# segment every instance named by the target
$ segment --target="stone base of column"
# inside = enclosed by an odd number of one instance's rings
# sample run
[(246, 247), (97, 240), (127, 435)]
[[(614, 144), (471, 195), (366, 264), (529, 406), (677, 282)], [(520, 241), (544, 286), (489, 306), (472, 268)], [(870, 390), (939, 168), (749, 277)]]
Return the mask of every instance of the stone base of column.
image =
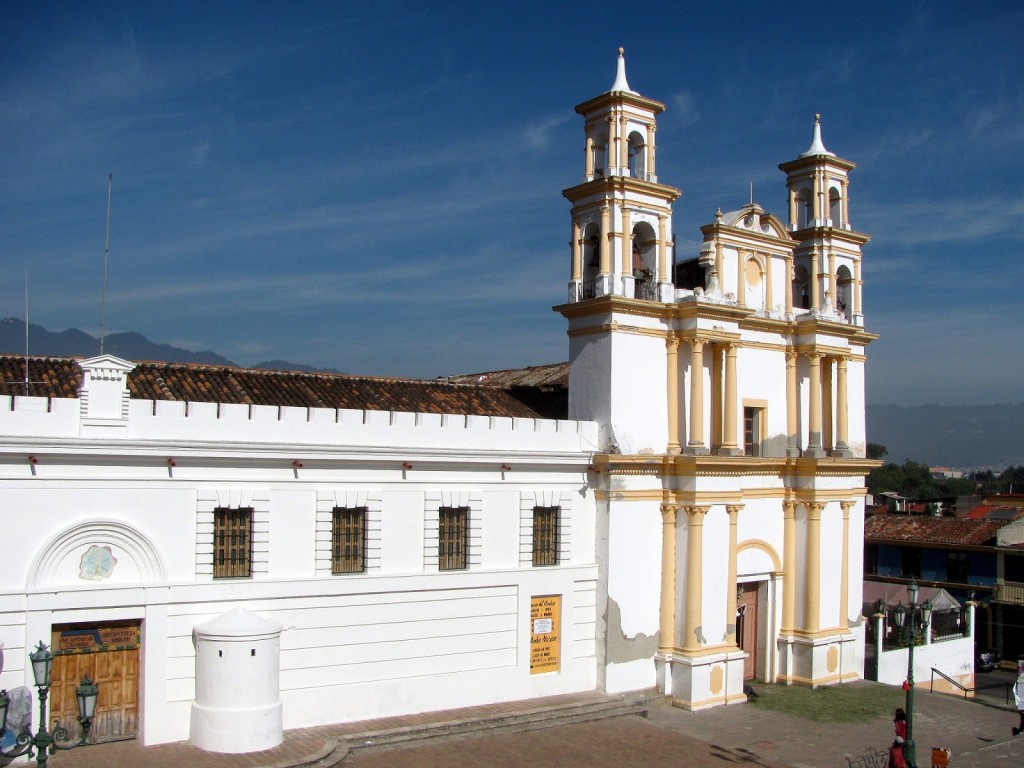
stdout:
[(720, 651), (691, 656), (679, 654), (673, 656), (670, 663), (664, 663), (664, 672), (669, 682), (673, 706), (695, 711), (716, 706), (746, 702), (747, 698), (743, 691), (743, 671), (746, 654), (733, 646)]
[(786, 450), (786, 457), (791, 458), (798, 458), (801, 456), (801, 452), (799, 448), (795, 447), (788, 447)]
[(744, 456), (744, 450), (734, 446), (722, 446), (717, 449), (716, 453), (720, 456)]
[(826, 456), (826, 452), (822, 448), (818, 447), (810, 447), (803, 450), (802, 456), (809, 458), (823, 458)]
[(848, 447), (842, 446), (844, 447), (838, 447), (830, 452), (830, 456), (840, 458), (852, 458), (854, 454)]
[(683, 455), (708, 455), (711, 453), (706, 445), (688, 445), (682, 449)]
[(779, 671), (777, 682), (784, 684), (817, 687), (862, 679), (863, 643), (856, 634), (837, 630), (833, 633), (826, 633), (810, 637), (799, 635), (780, 636), (777, 641), (778, 645)]

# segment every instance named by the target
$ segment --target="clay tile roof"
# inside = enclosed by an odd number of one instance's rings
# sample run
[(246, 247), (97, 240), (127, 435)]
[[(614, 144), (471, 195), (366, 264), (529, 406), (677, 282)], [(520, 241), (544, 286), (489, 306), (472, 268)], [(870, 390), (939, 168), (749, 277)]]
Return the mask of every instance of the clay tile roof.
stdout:
[(976, 520), (964, 518), (923, 516), (895, 514), (874, 515), (865, 521), (865, 540), (869, 542), (874, 541), (901, 541), (918, 544), (933, 544), (975, 546), (994, 545), (996, 533), (1008, 521), (986, 520)]
[(448, 381), (455, 383), (477, 383), (492, 386), (506, 387), (527, 386), (538, 387), (567, 388), (569, 367), (568, 362), (548, 365), (468, 374), (461, 374), (448, 377)]
[[(340, 374), (293, 372), (188, 364), (142, 362), (127, 376), (130, 396), (136, 399), (333, 408), (559, 419), (567, 418), (567, 397), (564, 390), (531, 386), (480, 386), (455, 382), (349, 376)], [(81, 372), (74, 358), (29, 358), (29, 396), (76, 397), (81, 381)], [(24, 395), (24, 358), (0, 355), (0, 395)]]

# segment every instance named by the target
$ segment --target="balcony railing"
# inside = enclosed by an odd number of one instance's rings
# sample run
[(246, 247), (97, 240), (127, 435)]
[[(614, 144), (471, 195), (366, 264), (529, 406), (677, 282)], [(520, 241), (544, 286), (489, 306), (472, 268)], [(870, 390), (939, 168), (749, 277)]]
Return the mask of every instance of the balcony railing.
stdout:
[(1000, 582), (994, 585), (993, 594), (993, 598), (994, 602), (1020, 605), (1024, 605), (1024, 583), (1014, 582)]

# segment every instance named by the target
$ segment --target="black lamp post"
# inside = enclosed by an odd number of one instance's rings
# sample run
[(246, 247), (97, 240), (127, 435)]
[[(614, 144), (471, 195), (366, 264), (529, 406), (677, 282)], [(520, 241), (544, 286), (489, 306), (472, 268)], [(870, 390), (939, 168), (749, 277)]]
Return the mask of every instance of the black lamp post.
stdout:
[(908, 668), (906, 684), (906, 699), (905, 703), (907, 728), (905, 742), (905, 755), (908, 765), (916, 768), (916, 747), (913, 738), (914, 674), (914, 649), (918, 641), (918, 632), (926, 630), (929, 624), (932, 608), (930, 600), (919, 605), (917, 600), (920, 589), (913, 577), (908, 587), (909, 605), (905, 607), (901, 603), (894, 608), (895, 621), (900, 633), (900, 640), (908, 646)]
[[(31, 760), (34, 750), (38, 768), (45, 768), (49, 756), (60, 750), (67, 750), (85, 745), (95, 711), (98, 694), (98, 686), (85, 676), (76, 690), (82, 735), (77, 743), (66, 745), (57, 742), (70, 742), (67, 729), (55, 724), (52, 734), (47, 731), (47, 708), (46, 704), (51, 682), (53, 655), (41, 641), (36, 650), (29, 655), (39, 698), (39, 730), (33, 735), (29, 730), (17, 735), (15, 749), (10, 752), (0, 751), (0, 757), (11, 758), (27, 754)], [(4, 689), (0, 694), (0, 733), (5, 729), (10, 699)]]

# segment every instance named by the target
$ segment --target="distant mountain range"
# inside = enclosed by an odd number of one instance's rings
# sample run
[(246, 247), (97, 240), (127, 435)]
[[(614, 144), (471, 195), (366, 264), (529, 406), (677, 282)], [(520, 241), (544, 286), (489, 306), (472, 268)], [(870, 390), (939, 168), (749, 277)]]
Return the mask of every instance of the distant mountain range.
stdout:
[[(886, 446), (888, 452), (885, 461), (901, 464), (906, 459), (935, 466), (1000, 469), (1010, 465), (1024, 466), (1024, 403), (989, 406), (949, 406), (927, 405), (908, 407), (889, 405), (867, 405), (868, 441)], [(231, 361), (211, 351), (194, 352), (170, 345), (152, 342), (137, 332), (109, 333), (104, 341), (104, 351), (131, 361), (145, 360), (214, 365), (236, 365)], [(34, 355), (88, 357), (98, 354), (99, 342), (95, 337), (77, 329), (54, 332), (30, 323), (30, 353)], [(0, 319), (0, 353), (20, 355), (25, 351), (24, 323), (19, 318)], [(341, 372), (280, 360), (270, 360), (250, 367), (277, 370)]]
[[(153, 342), (140, 334), (134, 332), (108, 333), (104, 340), (104, 352), (132, 361), (160, 361), (176, 363), (192, 363), (219, 366), (236, 366), (234, 362), (211, 351), (194, 352), (167, 344)], [(54, 333), (39, 325), (29, 323), (29, 353), (34, 356), (89, 357), (99, 354), (99, 340), (89, 334), (74, 328)], [(4, 318), (0, 323), (0, 354), (25, 355), (25, 322), (16, 318)], [(270, 360), (249, 367), (264, 369), (298, 371), (340, 373), (336, 370), (299, 364), (281, 360)]]

